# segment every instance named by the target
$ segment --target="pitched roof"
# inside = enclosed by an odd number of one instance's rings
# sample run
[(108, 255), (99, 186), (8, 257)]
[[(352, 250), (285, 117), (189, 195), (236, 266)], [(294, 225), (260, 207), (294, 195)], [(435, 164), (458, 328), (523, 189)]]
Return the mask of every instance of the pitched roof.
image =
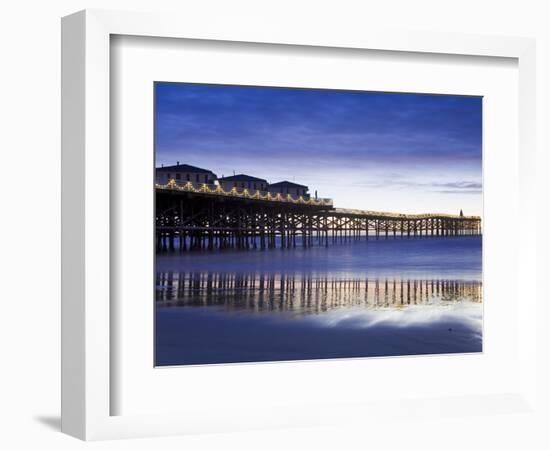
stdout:
[(186, 164), (176, 164), (176, 165), (157, 167), (156, 170), (162, 172), (175, 172), (180, 171), (178, 172), (200, 173), (213, 173), (212, 171), (205, 169), (193, 166)]
[(309, 188), (308, 186), (295, 183), (287, 181), (283, 181), (279, 182), (270, 184), (270, 187), (281, 187), (300, 188)]
[(222, 182), (225, 181), (245, 181), (260, 182), (267, 183), (267, 180), (251, 176), (244, 174), (239, 174), (237, 175), (219, 178), (218, 180)]

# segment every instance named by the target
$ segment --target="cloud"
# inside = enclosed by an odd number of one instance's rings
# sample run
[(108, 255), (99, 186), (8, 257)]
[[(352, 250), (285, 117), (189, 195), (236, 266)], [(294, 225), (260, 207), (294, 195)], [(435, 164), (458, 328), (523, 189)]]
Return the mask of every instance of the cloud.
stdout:
[(313, 156), (328, 159), (335, 165), (348, 161), (352, 164), (367, 162), (371, 165), (397, 164), (407, 166), (421, 164), (427, 167), (446, 164), (481, 165), (481, 99), (473, 97), (441, 96), (302, 89), (292, 89), (160, 83), (156, 85), (156, 142), (157, 160), (167, 163), (184, 159), (186, 153), (223, 154), (225, 158), (233, 158), (247, 152), (253, 152), (256, 159), (291, 158), (298, 164), (310, 161)]
[(443, 194), (482, 194), (482, 183), (478, 182), (464, 181), (458, 181), (460, 182), (438, 183), (433, 183), (431, 186), (443, 188), (435, 191), (438, 193)]
[(482, 193), (482, 189), (478, 189), (474, 190), (441, 190), (433, 191), (442, 194), (476, 194), (478, 195)]
[(473, 181), (434, 182), (419, 182), (419, 181), (403, 179), (398, 176), (392, 175), (387, 177), (383, 177), (376, 180), (354, 183), (354, 185), (359, 186), (378, 188), (419, 189), (445, 194), (478, 194), (482, 192), (482, 183)]
[[(237, 172), (259, 176), (272, 182), (287, 178), (307, 185), (321, 195), (334, 198), (336, 203), (372, 210), (379, 201), (378, 209), (411, 211), (419, 208), (452, 211), (462, 208), (476, 210), (481, 200), (482, 110), (480, 98), (459, 96), (337, 91), (329, 90), (272, 88), (158, 83), (155, 88), (156, 109), (155, 152), (156, 164), (174, 164), (178, 161), (212, 170), (219, 176)], [(415, 202), (403, 194), (405, 190), (415, 191)], [(467, 198), (455, 194), (467, 194)]]
[(459, 182), (436, 183), (432, 183), (432, 186), (434, 186), (456, 190), (479, 190), (482, 188), (482, 184), (478, 182), (464, 181), (457, 181)]

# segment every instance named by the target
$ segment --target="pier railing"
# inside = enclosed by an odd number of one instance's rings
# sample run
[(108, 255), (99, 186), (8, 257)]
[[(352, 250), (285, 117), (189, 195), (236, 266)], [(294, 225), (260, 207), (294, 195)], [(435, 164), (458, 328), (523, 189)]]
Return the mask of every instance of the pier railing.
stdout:
[(219, 185), (211, 185), (204, 183), (194, 183), (190, 181), (183, 184), (177, 184), (176, 180), (171, 180), (166, 184), (155, 184), (156, 190), (165, 190), (189, 192), (202, 194), (259, 200), (265, 201), (317, 206), (325, 206), (332, 207), (333, 203), (332, 199), (326, 198), (306, 198), (302, 196), (295, 197), (290, 194), (285, 195), (278, 193), (271, 193), (271, 192), (234, 187), (227, 192)]
[(407, 214), (402, 213), (386, 212), (354, 209), (336, 208), (332, 212), (350, 216), (377, 217), (398, 220), (413, 220), (436, 219), (448, 219), (470, 221), (480, 221), (480, 216), (463, 216), (450, 214), (440, 213)]

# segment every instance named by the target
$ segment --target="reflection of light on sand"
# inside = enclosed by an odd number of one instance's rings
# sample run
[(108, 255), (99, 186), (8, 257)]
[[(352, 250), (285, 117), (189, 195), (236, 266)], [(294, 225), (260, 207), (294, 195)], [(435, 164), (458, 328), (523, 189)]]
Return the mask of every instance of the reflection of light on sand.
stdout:
[(377, 326), (398, 327), (422, 327), (441, 324), (457, 324), (470, 330), (481, 338), (482, 328), (482, 308), (480, 304), (466, 303), (455, 303), (447, 305), (435, 305), (431, 306), (415, 305), (402, 308), (350, 308), (330, 311), (324, 314), (308, 316), (307, 319), (318, 325), (330, 327), (367, 328)]

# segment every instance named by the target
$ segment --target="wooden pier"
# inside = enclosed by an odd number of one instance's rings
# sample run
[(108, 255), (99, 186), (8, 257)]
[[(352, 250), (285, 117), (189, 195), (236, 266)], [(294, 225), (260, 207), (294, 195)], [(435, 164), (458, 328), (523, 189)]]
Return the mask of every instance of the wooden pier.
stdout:
[(181, 186), (170, 183), (166, 185), (156, 185), (156, 247), (158, 252), (168, 252), (196, 250), (255, 249), (293, 248), (299, 246), (306, 248), (316, 245), (328, 246), (332, 243), (357, 241), (373, 239), (447, 237), (481, 235), (481, 217), (441, 214), (424, 214), (416, 215), (336, 208), (330, 199), (295, 198), (237, 189), (226, 192), (219, 188), (206, 185), (195, 186), (191, 183)]

